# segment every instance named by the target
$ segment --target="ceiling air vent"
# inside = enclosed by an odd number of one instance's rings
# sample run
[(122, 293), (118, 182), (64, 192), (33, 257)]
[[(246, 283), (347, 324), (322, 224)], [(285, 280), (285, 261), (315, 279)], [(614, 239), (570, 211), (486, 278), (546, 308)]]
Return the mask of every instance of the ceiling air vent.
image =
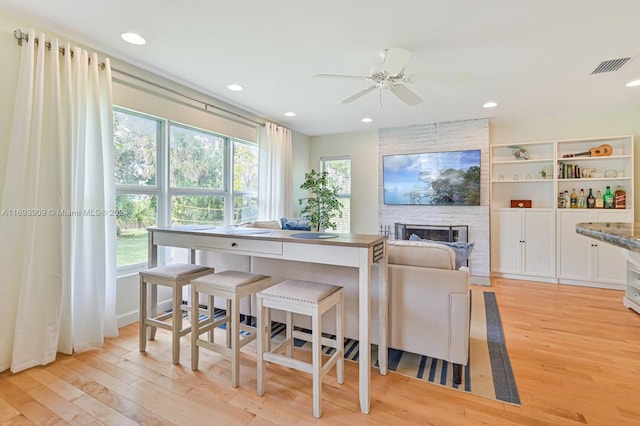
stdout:
[(632, 58), (621, 58), (619, 59), (608, 60), (602, 62), (593, 70), (591, 74), (595, 74), (611, 72), (617, 71)]

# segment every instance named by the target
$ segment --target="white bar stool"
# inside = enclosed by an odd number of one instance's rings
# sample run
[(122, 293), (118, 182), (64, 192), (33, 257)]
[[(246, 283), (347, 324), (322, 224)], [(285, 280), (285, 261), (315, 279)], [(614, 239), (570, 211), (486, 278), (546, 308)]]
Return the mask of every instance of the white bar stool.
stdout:
[[(191, 352), (192, 370), (197, 370), (199, 361), (199, 348), (203, 347), (230, 357), (232, 364), (232, 375), (231, 379), (233, 387), (238, 387), (239, 383), (240, 349), (247, 344), (256, 339), (256, 328), (246, 324), (240, 324), (240, 300), (267, 288), (271, 285), (271, 277), (264, 275), (232, 270), (225, 271), (200, 277), (191, 282), (191, 300), (198, 300), (200, 294), (205, 294), (210, 296), (212, 307), (214, 297), (221, 297), (226, 299), (226, 314), (216, 321), (212, 311), (208, 319), (201, 324), (197, 321), (193, 321), (191, 339)], [(213, 330), (222, 324), (226, 324), (226, 345), (214, 343)], [(209, 332), (209, 341), (199, 338), (202, 333)], [(241, 338), (241, 331), (250, 333), (249, 335)], [(193, 315), (197, 315), (198, 311), (193, 307)]]
[[(313, 412), (315, 417), (319, 418), (321, 414), (321, 402), (322, 380), (333, 365), (337, 365), (337, 381), (341, 385), (344, 381), (344, 292), (342, 287), (328, 284), (297, 280), (286, 280), (258, 293), (257, 298), (257, 326), (258, 330), (257, 351), (258, 366), (257, 371), (257, 394), (262, 397), (265, 386), (265, 361), (270, 362), (312, 374), (313, 382)], [(286, 339), (270, 351), (271, 327), (270, 308), (286, 311)], [(312, 364), (292, 358), (293, 337), (312, 343)], [(335, 306), (336, 324), (336, 339), (322, 337), (321, 315)], [(292, 313), (311, 316), (312, 324), (311, 334), (297, 330), (293, 330)], [(336, 350), (326, 362), (322, 364), (322, 345), (331, 347)], [(284, 355), (279, 353), (283, 348), (286, 350)]]
[[(149, 340), (154, 340), (156, 327), (172, 331), (172, 364), (179, 364), (180, 354), (180, 337), (190, 332), (192, 327), (188, 326), (183, 328), (182, 323), (183, 311), (188, 311), (190, 307), (182, 304), (182, 287), (189, 284), (195, 278), (213, 273), (214, 269), (209, 267), (191, 264), (184, 264), (178, 263), (152, 268), (139, 273), (140, 289), (139, 352), (146, 352), (146, 330), (150, 327)], [(149, 307), (147, 284), (172, 287), (172, 312), (156, 315), (157, 307)], [(170, 323), (165, 321), (171, 319)]]

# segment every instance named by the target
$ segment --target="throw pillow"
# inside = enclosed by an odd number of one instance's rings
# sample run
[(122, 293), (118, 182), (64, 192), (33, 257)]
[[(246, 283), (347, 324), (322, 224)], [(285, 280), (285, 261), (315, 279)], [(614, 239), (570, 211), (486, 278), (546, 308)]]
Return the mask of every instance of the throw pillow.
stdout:
[(287, 230), (297, 230), (310, 231), (311, 229), (310, 220), (304, 218), (292, 219), (288, 219), (283, 216), (280, 220), (282, 225), (282, 229)]
[(426, 239), (421, 239), (418, 235), (412, 234), (409, 239), (411, 241), (422, 241), (426, 242), (446, 245), (452, 248), (455, 252), (455, 256), (456, 270), (457, 270), (462, 266), (466, 266), (469, 257), (472, 251), (474, 246), (474, 242), (453, 242), (437, 241)]

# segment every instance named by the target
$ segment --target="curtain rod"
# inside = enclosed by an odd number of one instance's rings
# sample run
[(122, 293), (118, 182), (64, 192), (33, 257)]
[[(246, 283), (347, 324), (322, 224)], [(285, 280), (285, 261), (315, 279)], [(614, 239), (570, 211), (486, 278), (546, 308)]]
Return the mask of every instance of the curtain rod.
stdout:
[(181, 92), (146, 79), (122, 70), (112, 67), (112, 70), (118, 73), (161, 89), (182, 97), (191, 101), (203, 104), (206, 112), (211, 108), (252, 123), (261, 126), (265, 126), (265, 122), (259, 122), (229, 110), (213, 105), (201, 100), (185, 94)]
[[(203, 104), (206, 112), (210, 108), (212, 108), (225, 113), (255, 124), (261, 126), (265, 126), (265, 122), (259, 122), (239, 114), (195, 98), (173, 89), (132, 74), (122, 70), (112, 67), (111, 70), (126, 76), (156, 87), (195, 102)], [(17, 40), (19, 46), (22, 46), (22, 40), (28, 41), (28, 33), (24, 33), (21, 29), (16, 29), (14, 32), (14, 36)], [(51, 43), (45, 41), (45, 47), (50, 50), (51, 48)], [(62, 47), (59, 47), (59, 52), (64, 55), (66, 50)], [(104, 69), (104, 63), (100, 63), (99, 68)], [(36, 36), (35, 43), (40, 42)], [(70, 52), (73, 58), (73, 51)]]

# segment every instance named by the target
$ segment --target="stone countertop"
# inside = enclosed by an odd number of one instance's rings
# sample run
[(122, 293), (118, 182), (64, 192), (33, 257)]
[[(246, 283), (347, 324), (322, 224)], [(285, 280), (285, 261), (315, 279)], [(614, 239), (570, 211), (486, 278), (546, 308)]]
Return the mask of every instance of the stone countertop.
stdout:
[(636, 224), (632, 223), (616, 222), (590, 222), (588, 223), (578, 223), (576, 226), (577, 233), (627, 249), (631, 251), (640, 252), (640, 223)]

